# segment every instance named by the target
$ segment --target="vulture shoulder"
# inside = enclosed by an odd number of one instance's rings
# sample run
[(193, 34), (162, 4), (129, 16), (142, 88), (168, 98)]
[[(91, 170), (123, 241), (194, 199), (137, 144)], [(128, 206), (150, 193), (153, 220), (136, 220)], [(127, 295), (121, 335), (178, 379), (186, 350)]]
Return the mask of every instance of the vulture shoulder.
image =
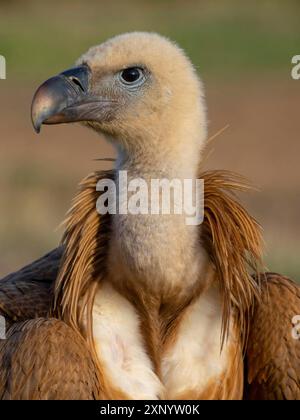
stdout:
[(100, 394), (98, 372), (85, 341), (81, 335), (61, 321), (53, 318), (38, 318), (36, 319), (14, 324), (12, 328), (9, 329), (6, 340), (0, 340), (0, 400), (7, 400), (57, 400), (98, 399)]
[(56, 278), (59, 268), (61, 257), (63, 253), (63, 247), (58, 247), (39, 259), (31, 263), (20, 270), (10, 274), (0, 280), (0, 315), (4, 316), (9, 324), (18, 321), (22, 321), (33, 318), (45, 316), (48, 312), (52, 293), (52, 286)]
[(266, 273), (263, 280), (261, 302), (256, 304), (251, 321), (246, 356), (246, 371), (245, 398), (255, 400), (300, 400), (300, 337), (295, 336), (293, 318), (300, 315), (300, 286), (283, 276), (275, 273)]

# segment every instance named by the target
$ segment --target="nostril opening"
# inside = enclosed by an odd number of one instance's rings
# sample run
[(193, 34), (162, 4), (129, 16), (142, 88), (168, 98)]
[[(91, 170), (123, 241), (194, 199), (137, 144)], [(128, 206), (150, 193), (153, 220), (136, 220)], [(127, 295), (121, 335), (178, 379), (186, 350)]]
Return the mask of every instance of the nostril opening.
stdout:
[(81, 83), (78, 78), (74, 77), (75, 76), (70, 76), (69, 79), (75, 84), (84, 92), (84, 89)]

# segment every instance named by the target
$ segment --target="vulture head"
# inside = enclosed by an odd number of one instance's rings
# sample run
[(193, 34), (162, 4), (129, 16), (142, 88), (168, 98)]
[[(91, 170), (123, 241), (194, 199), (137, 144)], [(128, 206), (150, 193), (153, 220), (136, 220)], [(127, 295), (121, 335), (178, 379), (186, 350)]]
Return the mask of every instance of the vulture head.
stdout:
[(51, 124), (80, 122), (107, 136), (119, 148), (126, 150), (154, 147), (167, 152), (175, 148), (185, 152), (188, 144), (194, 145), (193, 152), (197, 154), (202, 148), (206, 134), (206, 126), (205, 107), (203, 103), (203, 87), (190, 61), (179, 47), (167, 39), (154, 33), (145, 33), (135, 32), (117, 36), (98, 46), (92, 47), (77, 62), (75, 67), (65, 71), (43, 83), (36, 92), (32, 105), (32, 119), (35, 130), (39, 132), (42, 124)]

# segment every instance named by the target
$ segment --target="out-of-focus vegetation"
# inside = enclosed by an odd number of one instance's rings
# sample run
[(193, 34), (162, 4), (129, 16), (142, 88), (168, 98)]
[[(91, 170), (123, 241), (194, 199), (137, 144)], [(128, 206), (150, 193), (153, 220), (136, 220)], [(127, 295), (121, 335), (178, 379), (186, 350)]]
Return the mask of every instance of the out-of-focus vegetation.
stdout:
[(44, 79), (70, 66), (85, 50), (111, 36), (127, 31), (142, 30), (159, 32), (175, 40), (185, 49), (204, 79), (206, 86), (211, 135), (229, 122), (230, 127), (215, 144), (215, 151), (207, 166), (236, 170), (246, 175), (263, 188), (262, 192), (249, 197), (247, 204), (252, 212), (264, 225), (267, 253), (266, 262), (270, 269), (279, 271), (300, 279), (299, 249), (300, 245), (300, 181), (298, 165), (300, 126), (299, 114), (300, 82), (291, 80), (291, 57), (300, 53), (300, 2), (296, 0), (256, 0), (249, 2), (238, 0), (197, 1), (193, 0), (115, 0), (110, 2), (99, 0), (55, 0), (51, 1), (29, 0), (0, 0), (0, 53), (7, 58), (7, 81), (0, 80), (0, 275), (12, 270), (56, 245), (61, 235), (55, 228), (63, 218), (80, 178), (100, 166), (92, 158), (111, 155), (112, 151), (91, 132), (79, 127), (45, 127), (37, 141), (30, 125), (29, 108), (33, 90)]
[(1, 0), (0, 5), (0, 51), (4, 51), (9, 64), (10, 77), (26, 78), (33, 79), (58, 70), (63, 66), (67, 66), (90, 46), (101, 42), (106, 38), (122, 32), (136, 30), (157, 31), (177, 41), (188, 53), (204, 75), (234, 77), (239, 77), (252, 72), (277, 72), (289, 68), (290, 63), (287, 58), (294, 54), (300, 46), (299, 20), (300, 16), (300, 2), (296, 0), (256, 0), (249, 2), (237, 0), (198, 1), (154, 0), (115, 0), (110, 2), (101, 0), (55, 0), (51, 1), (27, 0)]

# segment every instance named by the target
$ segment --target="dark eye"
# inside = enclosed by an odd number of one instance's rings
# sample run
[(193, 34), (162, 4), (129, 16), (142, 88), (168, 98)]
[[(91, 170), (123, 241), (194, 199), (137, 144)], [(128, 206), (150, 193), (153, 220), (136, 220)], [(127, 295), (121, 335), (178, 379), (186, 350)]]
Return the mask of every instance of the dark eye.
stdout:
[(136, 82), (143, 78), (143, 72), (141, 68), (136, 67), (132, 67), (126, 69), (121, 72), (121, 80), (127, 84), (131, 84)]

